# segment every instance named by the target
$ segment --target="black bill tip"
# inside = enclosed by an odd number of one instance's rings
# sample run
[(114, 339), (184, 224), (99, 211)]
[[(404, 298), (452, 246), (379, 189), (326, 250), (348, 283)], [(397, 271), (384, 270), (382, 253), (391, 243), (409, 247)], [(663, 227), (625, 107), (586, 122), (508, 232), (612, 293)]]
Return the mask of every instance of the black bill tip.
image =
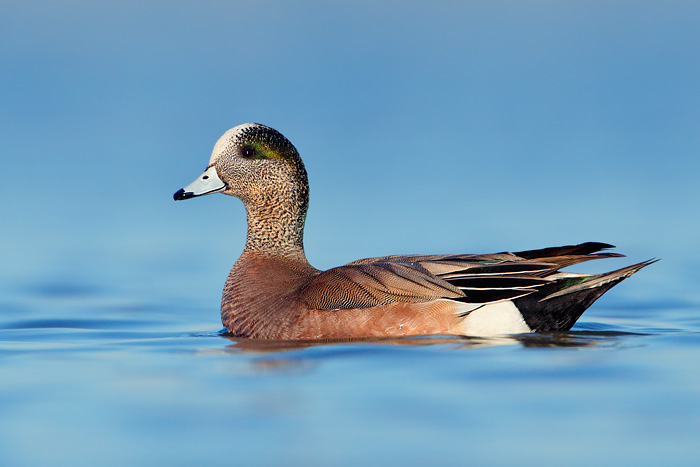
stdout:
[(174, 192), (173, 199), (176, 200), (182, 200), (194, 197), (194, 193), (192, 192), (187, 192), (183, 189), (178, 190), (175, 194)]

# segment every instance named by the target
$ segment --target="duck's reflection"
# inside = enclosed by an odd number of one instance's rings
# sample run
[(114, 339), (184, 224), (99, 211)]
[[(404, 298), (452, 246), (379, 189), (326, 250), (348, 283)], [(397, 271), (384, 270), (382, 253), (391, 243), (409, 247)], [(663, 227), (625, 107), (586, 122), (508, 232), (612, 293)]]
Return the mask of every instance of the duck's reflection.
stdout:
[[(456, 351), (497, 346), (520, 346), (524, 348), (569, 348), (599, 346), (615, 346), (627, 338), (641, 335), (633, 333), (613, 331), (580, 331), (573, 332), (542, 334), (536, 333), (491, 337), (449, 336), (428, 336), (379, 339), (375, 338), (357, 339), (285, 340), (268, 340), (241, 338), (222, 333), (221, 336), (232, 342), (219, 352), (248, 355), (251, 367), (256, 371), (271, 372), (289, 371), (296, 372), (304, 372), (314, 368), (330, 355), (334, 356), (376, 351), (377, 347), (406, 346), (410, 347), (429, 346), (439, 346), (441, 350)], [(304, 351), (313, 347), (315, 351)]]
[(507, 345), (521, 345), (525, 347), (586, 347), (617, 339), (631, 334), (629, 333), (610, 331), (584, 331), (582, 332), (573, 332), (542, 334), (536, 333), (487, 337), (455, 336), (424, 336), (393, 338), (330, 339), (308, 340), (269, 340), (242, 338), (224, 334), (220, 334), (233, 343), (226, 348), (233, 351), (254, 352), (265, 353), (297, 350), (312, 347), (331, 345), (349, 345), (360, 344), (402, 346), (430, 346), (439, 345), (458, 350)]

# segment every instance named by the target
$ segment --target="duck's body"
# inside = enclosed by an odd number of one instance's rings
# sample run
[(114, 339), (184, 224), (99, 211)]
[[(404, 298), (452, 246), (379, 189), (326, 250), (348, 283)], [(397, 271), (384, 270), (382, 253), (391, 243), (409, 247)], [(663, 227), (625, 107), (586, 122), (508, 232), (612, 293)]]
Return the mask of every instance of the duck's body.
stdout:
[(206, 171), (199, 179), (175, 194), (176, 200), (220, 191), (240, 198), (245, 204), (248, 216), (248, 235), (244, 251), (231, 270), (224, 288), (221, 310), (222, 322), (229, 332), (237, 336), (272, 339), (317, 339), (404, 336), (447, 334), (456, 335), (486, 335), (569, 330), (588, 306), (611, 287), (649, 263), (645, 262), (605, 274), (591, 276), (558, 272), (561, 268), (587, 260), (621, 255), (598, 252), (612, 245), (593, 243), (522, 252), (485, 255), (436, 255), (394, 256), (360, 260), (326, 271), (317, 270), (307, 262), (303, 247), (303, 228), (308, 202), (308, 183), (305, 169), (294, 146), (276, 130), (257, 124), (245, 124), (229, 130), (217, 143)]
[(459, 320), (456, 314), (442, 312), (448, 310), (438, 301), (415, 303), (396, 302), (364, 308), (320, 309), (309, 304), (304, 293), (305, 288), (324, 273), (303, 264), (283, 258), (269, 258), (247, 251), (234, 265), (224, 288), (221, 313), (224, 326), (234, 335), (245, 337), (277, 339), (309, 339), (401, 336), (431, 334), (456, 334), (451, 331)]

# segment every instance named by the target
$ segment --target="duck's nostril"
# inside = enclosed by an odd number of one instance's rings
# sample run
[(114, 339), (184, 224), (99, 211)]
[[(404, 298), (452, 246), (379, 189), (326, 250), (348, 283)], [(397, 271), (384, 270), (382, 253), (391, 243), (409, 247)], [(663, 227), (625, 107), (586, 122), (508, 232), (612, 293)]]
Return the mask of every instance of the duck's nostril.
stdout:
[(204, 175), (202, 178), (205, 180), (209, 178), (209, 176), (208, 175)]

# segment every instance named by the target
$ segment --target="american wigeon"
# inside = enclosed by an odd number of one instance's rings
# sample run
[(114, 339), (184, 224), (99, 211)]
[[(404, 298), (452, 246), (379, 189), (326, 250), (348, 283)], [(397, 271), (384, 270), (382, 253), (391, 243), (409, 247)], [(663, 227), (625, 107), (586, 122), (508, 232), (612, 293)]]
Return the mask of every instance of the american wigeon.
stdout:
[(434, 335), (488, 335), (569, 330), (587, 307), (611, 287), (653, 261), (646, 261), (604, 274), (586, 275), (559, 272), (564, 267), (593, 259), (623, 256), (600, 251), (612, 245), (594, 242), (528, 251), (478, 255), (413, 255), (380, 257), (359, 260), (322, 272), (309, 264), (304, 253), (303, 231), (309, 200), (309, 186), (305, 167), (295, 147), (279, 131), (255, 123), (241, 125), (227, 131), (216, 143), (206, 170), (197, 180), (175, 193), (174, 199), (179, 200), (219, 192), (237, 197), (243, 201), (247, 212), (248, 231), (244, 251), (231, 270), (223, 291), (221, 314), (223, 325), (235, 336), (271, 339), (310, 339)]

